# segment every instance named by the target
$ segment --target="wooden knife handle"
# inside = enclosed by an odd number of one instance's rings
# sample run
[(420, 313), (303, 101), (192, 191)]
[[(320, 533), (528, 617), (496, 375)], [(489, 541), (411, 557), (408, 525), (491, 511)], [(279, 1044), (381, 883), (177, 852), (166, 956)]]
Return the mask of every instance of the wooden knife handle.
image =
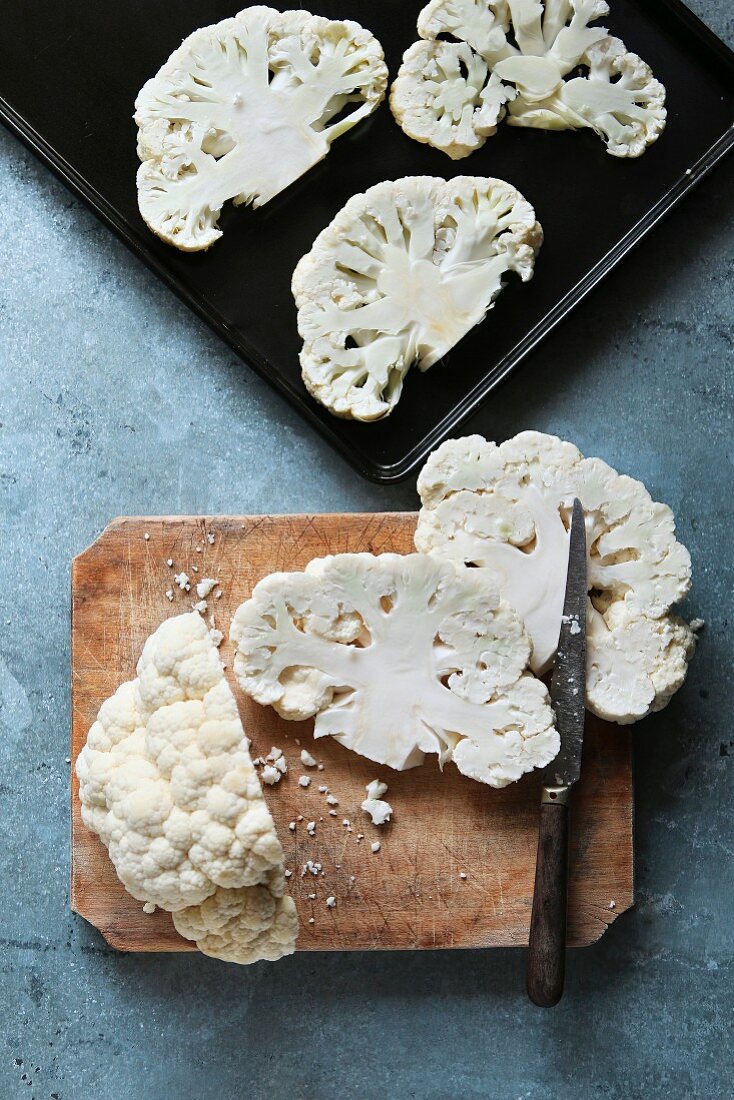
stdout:
[(541, 807), (538, 847), (526, 977), (528, 996), (539, 1007), (551, 1007), (558, 1003), (563, 993), (565, 969), (568, 857), (568, 805), (561, 803), (542, 802)]

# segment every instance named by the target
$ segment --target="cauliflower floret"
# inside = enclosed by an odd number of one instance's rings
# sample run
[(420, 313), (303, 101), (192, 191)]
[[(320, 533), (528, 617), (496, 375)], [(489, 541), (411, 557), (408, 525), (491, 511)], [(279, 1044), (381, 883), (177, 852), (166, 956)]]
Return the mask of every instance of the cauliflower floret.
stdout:
[(542, 242), (542, 229), (529, 202), (510, 184), (490, 178), (458, 177), (450, 181), (428, 177), (411, 177), (379, 184), (349, 200), (295, 268), (292, 287), (298, 311), (298, 327), (304, 343), (300, 358), (304, 382), (313, 396), (337, 416), (369, 421), (388, 415), (398, 402), (406, 373), (415, 362), (422, 371), (432, 366), (486, 315), (501, 290), (505, 273), (511, 270), (525, 282), (532, 277), (535, 257)]
[(284, 895), (284, 882), (282, 870), (278, 869), (262, 885), (233, 889), (218, 889), (200, 904), (174, 913), (173, 920), (177, 931), (186, 938), (194, 940), (203, 953), (222, 960), (243, 964), (264, 960), (274, 961), (293, 952), (298, 931), (298, 922), (292, 898)]
[(139, 128), (138, 153), (142, 163), (137, 176), (140, 212), (150, 228), (165, 241), (185, 251), (205, 250), (222, 235), (216, 224), (225, 201), (262, 206), (324, 158), (332, 142), (376, 109), (386, 93), (387, 75), (382, 50), (374, 36), (355, 22), (330, 20), (301, 11), (279, 12), (269, 7), (253, 6), (230, 18), (192, 33), (141, 91), (136, 101), (135, 120)]
[(630, 723), (665, 705), (684, 680), (695, 639), (688, 626), (670, 613), (671, 606), (683, 598), (690, 588), (691, 565), (688, 552), (675, 538), (674, 518), (668, 506), (654, 502), (642, 483), (619, 473), (597, 458), (585, 459), (574, 445), (538, 432), (524, 432), (499, 446), (478, 436), (448, 441), (430, 456), (417, 482), (422, 504), (415, 539), (416, 549), (485, 571), (522, 618), (533, 642), (531, 667), (539, 676), (552, 666), (558, 641), (567, 573), (569, 517), (574, 497), (579, 497), (585, 512), (590, 596), (587, 615), (587, 706), (602, 718)]
[(545, 685), (525, 671), (531, 647), (520, 620), (484, 576), (425, 555), (365, 554), (341, 554), (311, 561), (303, 573), (276, 573), (260, 581), (235, 614), (230, 635), (236, 646), (235, 671), (240, 686), (259, 703), (271, 705), (284, 717), (297, 720), (315, 717), (314, 737), (330, 736), (369, 759), (402, 770), (421, 764), (428, 753), (436, 754), (441, 764), (452, 760), (466, 775), (499, 788), (553, 759), (560, 746)]
[[(134, 898), (173, 913), (176, 926), (186, 937), (199, 920), (214, 921), (213, 913), (233, 913), (237, 905), (247, 916), (244, 929), (230, 928), (233, 940), (243, 945), (251, 938), (248, 959), (277, 957), (294, 951), (298, 920), (292, 900), (283, 896), (283, 853), (252, 762), (235, 701), (226, 682), (217, 651), (199, 614), (189, 613), (165, 621), (146, 642), (137, 669), (137, 679), (123, 684), (101, 707), (76, 764), (83, 822), (105, 843), (120, 880)], [(214, 941), (208, 936), (198, 948), (219, 958)], [(271, 918), (264, 920), (266, 894), (274, 898)], [(264, 915), (257, 925), (255, 914)]]
[[(418, 32), (423, 40), (407, 50), (390, 96), (391, 110), (408, 135), (445, 151), (453, 158), (466, 156), (486, 140), (507, 111), (509, 125), (557, 130), (592, 127), (605, 141), (608, 153), (621, 157), (638, 157), (661, 133), (666, 121), (665, 90), (644, 62), (604, 28), (588, 24), (610, 13), (604, 0), (482, 0), (432, 0), (418, 17)], [(438, 39), (448, 34), (455, 40), (449, 43)]]

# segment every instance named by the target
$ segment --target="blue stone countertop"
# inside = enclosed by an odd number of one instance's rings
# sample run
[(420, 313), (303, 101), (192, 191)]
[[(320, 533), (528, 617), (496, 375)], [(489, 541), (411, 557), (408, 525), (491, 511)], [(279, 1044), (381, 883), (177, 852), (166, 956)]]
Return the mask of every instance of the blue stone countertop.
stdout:
[[(564, 1100), (734, 1097), (734, 705), (730, 629), (733, 584), (732, 425), (734, 166), (730, 160), (701, 185), (477, 414), (468, 428), (498, 439), (530, 427), (559, 434), (645, 482), (655, 498), (671, 504), (694, 563), (694, 589), (685, 610), (707, 622), (687, 683), (670, 706), (635, 730), (636, 903), (594, 947), (569, 953), (566, 997), (555, 1011), (536, 1010), (525, 998), (523, 950), (300, 956), (242, 969), (195, 955), (120, 955), (69, 908), (69, 563), (116, 514), (219, 513), (409, 509), (417, 506), (413, 484), (379, 488), (362, 480), (128, 252), (31, 154), (4, 131), (0, 132), (0, 524), (0, 806), (3, 840), (0, 850), (0, 1100), (261, 1100), (408, 1097), (418, 1100)], [(731, 0), (699, 0), (691, 5), (730, 43), (734, 37)]]

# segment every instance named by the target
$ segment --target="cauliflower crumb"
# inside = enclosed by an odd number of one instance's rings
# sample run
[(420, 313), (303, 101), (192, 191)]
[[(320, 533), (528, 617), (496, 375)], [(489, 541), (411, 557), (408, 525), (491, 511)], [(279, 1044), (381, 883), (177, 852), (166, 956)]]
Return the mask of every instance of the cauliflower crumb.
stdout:
[(274, 765), (278, 770), (282, 774), (286, 774), (288, 769), (288, 765), (284, 756), (282, 756), (275, 760)]
[(143, 906), (143, 912), (147, 914), (153, 914), (156, 910), (156, 905), (151, 902), (146, 902)]
[(316, 825), (315, 821), (311, 821), (307, 823), (307, 831), (310, 836), (315, 836)]
[(373, 854), (375, 854), (380, 851), (381, 845), (380, 841), (376, 841), (371, 844), (371, 850)]
[(460, 879), (465, 880), (468, 878), (467, 873), (462, 871), (459, 875)]
[(266, 765), (261, 772), (261, 778), (263, 782), (271, 786), (272, 786), (278, 783), (282, 777), (281, 771), (271, 765)]
[(284, 877), (287, 879), (291, 877), (293, 873), (291, 869), (286, 869), (284, 872)]
[(316, 893), (309, 893), (308, 895), (308, 899), (311, 900), (316, 900), (317, 896)]
[(288, 826), (289, 830), (293, 832), (296, 830), (296, 823), (295, 821), (291, 821)]
[(336, 896), (329, 896), (326, 900), (326, 904), (328, 908), (332, 909), (336, 907)]
[(190, 591), (189, 576), (183, 571), (174, 576), (174, 580), (175, 582), (181, 590)]
[(167, 589), (165, 594), (167, 599), (171, 602), (173, 601), (174, 595), (173, 591), (171, 589)]
[(201, 600), (194, 605), (194, 609), (201, 614), (205, 614), (208, 608), (207, 601), (205, 600)]
[(149, 541), (150, 539), (150, 534), (147, 532), (145, 532), (144, 535), (144, 539), (145, 541)]
[(311, 781), (310, 777), (306, 776), (307, 775), (302, 775), (298, 781), (300, 787), (306, 788), (310, 785)]
[(212, 533), (208, 533), (207, 536), (207, 541), (209, 545), (213, 545), (215, 541), (215, 535)]
[(703, 629), (705, 625), (705, 621), (701, 618), (693, 618), (689, 624), (690, 628), (693, 633), (698, 633)]
[(382, 797), (388, 790), (387, 784), (376, 779), (366, 785), (367, 797), (361, 804), (361, 809), (370, 815), (373, 824), (381, 825), (389, 821), (393, 812), (391, 805), (385, 801), (382, 801)]
[(337, 816), (337, 811), (333, 809), (331, 810), (329, 810), (329, 815), (332, 816)]
[(329, 789), (327, 785), (320, 785), (318, 789), (320, 793), (328, 793)]
[(279, 748), (275, 746), (273, 746), (270, 751), (266, 758), (269, 761), (275, 761), (283, 755), (283, 751)]
[(222, 593), (221, 588), (214, 593), (214, 598), (218, 600), (222, 598)]
[(221, 644), (224, 639), (224, 635), (222, 631), (214, 628), (209, 630), (210, 637), (214, 645), (218, 648)]
[(173, 565), (173, 560), (172, 558), (168, 558), (166, 563), (168, 567), (172, 567)]
[(302, 749), (300, 754), (300, 758), (303, 765), (307, 767), (316, 767), (316, 760), (306, 749)]
[(308, 921), (309, 924), (314, 924), (315, 922), (315, 918), (311, 917)]
[(339, 800), (332, 794), (328, 794), (326, 798), (326, 802), (331, 806), (335, 806), (339, 804)]
[(581, 627), (578, 621), (574, 619), (570, 625), (570, 634), (574, 636), (581, 633)]
[(196, 588), (197, 594), (200, 598), (204, 598), (208, 597), (219, 582), (215, 579), (211, 578), (204, 578), (198, 582)]
[(608, 905), (608, 909), (613, 910), (616, 908), (616, 902), (613, 900), (611, 900)]
[(322, 771), (324, 770), (324, 764), (322, 763), (318, 763), (317, 768), (317, 770)]

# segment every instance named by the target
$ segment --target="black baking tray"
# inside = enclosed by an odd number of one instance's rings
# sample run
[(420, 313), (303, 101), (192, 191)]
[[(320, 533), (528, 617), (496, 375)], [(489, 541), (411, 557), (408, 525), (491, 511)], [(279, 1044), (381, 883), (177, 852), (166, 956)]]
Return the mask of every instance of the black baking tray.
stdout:
[[(206, 254), (184, 255), (157, 240), (142, 223), (136, 205), (135, 128), (131, 118), (136, 92), (190, 31), (235, 13), (238, 4), (197, 0), (0, 0), (0, 116), (122, 239), (145, 263), (307, 418), (365, 477), (384, 482), (398, 481), (413, 471), (429, 450), (458, 426), (627, 252), (733, 147), (734, 54), (678, 0), (611, 0), (612, 13), (602, 22), (648, 62), (667, 89), (668, 125), (661, 138), (637, 161), (609, 157), (601, 140), (590, 131), (555, 133), (501, 127), (482, 149), (460, 163), (405, 137), (386, 106), (336, 142), (326, 160), (261, 210), (226, 208), (220, 221), (225, 236)], [(499, 176), (516, 185), (534, 205), (547, 235), (530, 285), (511, 279), (486, 320), (425, 375), (411, 371), (398, 407), (386, 421), (365, 425), (334, 418), (311, 399), (300, 382), (299, 341), (289, 281), (296, 262), (350, 196), (378, 182), (411, 174)], [(404, 50), (413, 41), (420, 0), (313, 0), (306, 8), (332, 18), (356, 18), (381, 40), (393, 78)], [(559, 365), (555, 385), (563, 387), (563, 367)], [(275, 2), (280, 9), (303, 5)]]

